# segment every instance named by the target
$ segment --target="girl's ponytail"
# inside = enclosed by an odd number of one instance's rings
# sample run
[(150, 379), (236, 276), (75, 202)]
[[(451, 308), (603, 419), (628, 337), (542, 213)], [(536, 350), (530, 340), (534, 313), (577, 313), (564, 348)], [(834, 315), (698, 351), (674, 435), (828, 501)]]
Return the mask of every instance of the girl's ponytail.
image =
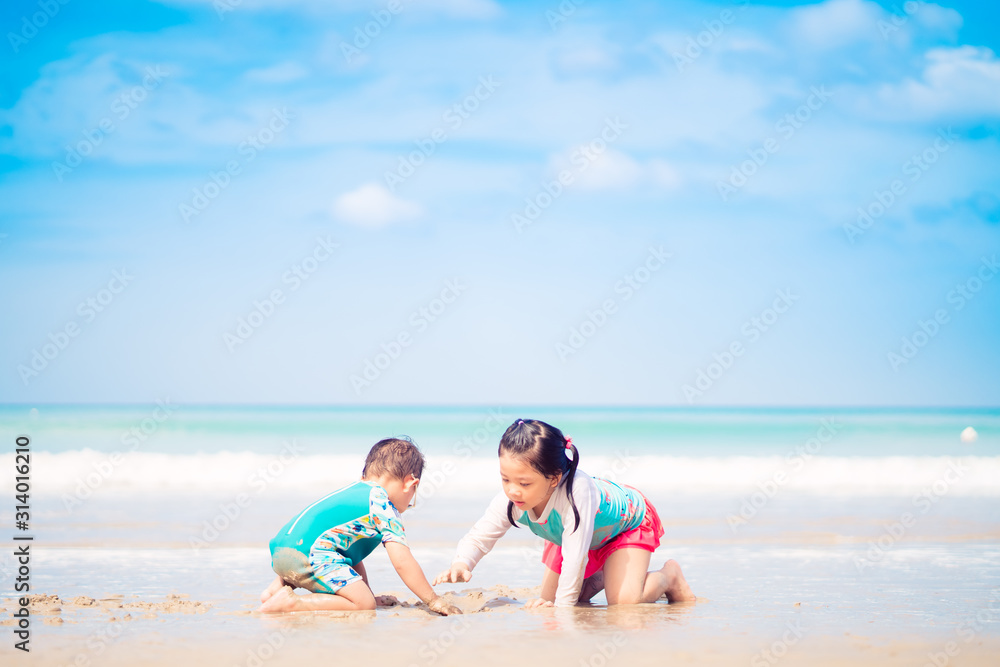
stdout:
[(573, 443), (571, 438), (567, 437), (565, 440), (565, 449), (568, 460), (568, 471), (565, 473), (563, 483), (566, 483), (566, 490), (575, 518), (574, 532), (578, 529), (580, 522), (580, 517), (579, 512), (576, 506), (573, 494), (573, 484), (579, 461), (579, 452)]

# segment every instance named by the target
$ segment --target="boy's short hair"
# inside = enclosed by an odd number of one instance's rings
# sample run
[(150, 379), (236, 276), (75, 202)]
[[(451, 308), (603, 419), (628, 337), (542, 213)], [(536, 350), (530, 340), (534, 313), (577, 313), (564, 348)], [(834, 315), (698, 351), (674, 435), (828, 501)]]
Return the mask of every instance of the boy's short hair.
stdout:
[(404, 480), (410, 473), (418, 480), (421, 476), (425, 461), (422, 454), (414, 443), (406, 435), (399, 438), (386, 438), (376, 443), (367, 455), (362, 474), (363, 479), (377, 478), (388, 472), (395, 479)]

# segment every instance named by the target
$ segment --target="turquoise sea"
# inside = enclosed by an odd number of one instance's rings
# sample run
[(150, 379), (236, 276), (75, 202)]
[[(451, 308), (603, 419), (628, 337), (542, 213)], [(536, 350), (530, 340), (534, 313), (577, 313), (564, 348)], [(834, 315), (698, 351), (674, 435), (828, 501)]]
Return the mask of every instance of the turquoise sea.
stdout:
[[(518, 417), (544, 419), (573, 437), (586, 453), (605, 454), (625, 448), (636, 454), (687, 456), (757, 456), (784, 455), (788, 449), (809, 440), (826, 419), (837, 424), (837, 435), (824, 455), (859, 457), (885, 456), (1000, 455), (1000, 408), (729, 408), (527, 407), (424, 407), (224, 406), (186, 405), (166, 397), (146, 405), (66, 405), (52, 406), (0, 405), (0, 427), (3, 433), (29, 433), (37, 450), (57, 453), (85, 449), (110, 452), (121, 448), (130, 430), (139, 430), (140, 451), (176, 454), (231, 452), (269, 453), (283, 439), (296, 438), (313, 454), (363, 453), (382, 436), (408, 434), (428, 455), (447, 454), (464, 440), (481, 441), (484, 450), (494, 448), (503, 429)], [(960, 443), (959, 433), (971, 425), (980, 435), (973, 445)]]
[[(0, 431), (10, 444), (0, 463), (12, 470), (14, 437), (24, 434), (31, 439), (33, 495), (54, 542), (100, 544), (107, 539), (132, 544), (184, 543), (218, 517), (231, 499), (246, 496), (251, 501), (211, 544), (261, 544), (297, 505), (357, 479), (366, 450), (382, 437), (408, 435), (422, 448), (428, 461), (410, 523), (434, 526), (428, 536), (436, 545), (452, 541), (499, 489), (495, 454), (500, 435), (517, 418), (539, 418), (556, 425), (575, 440), (585, 472), (637, 486), (656, 504), (678, 540), (776, 538), (800, 540), (810, 536), (861, 541), (909, 507), (921, 513), (920, 532), (936, 537), (995, 533), (1000, 492), (1000, 409), (755, 408), (429, 407), (212, 406), (184, 405), (165, 397), (152, 404), (124, 406), (0, 406)], [(13, 476), (0, 474), (0, 492), (13, 491)], [(142, 522), (125, 509), (144, 507)], [(976, 439), (960, 438), (971, 427)], [(11, 510), (0, 506), (0, 518)]]

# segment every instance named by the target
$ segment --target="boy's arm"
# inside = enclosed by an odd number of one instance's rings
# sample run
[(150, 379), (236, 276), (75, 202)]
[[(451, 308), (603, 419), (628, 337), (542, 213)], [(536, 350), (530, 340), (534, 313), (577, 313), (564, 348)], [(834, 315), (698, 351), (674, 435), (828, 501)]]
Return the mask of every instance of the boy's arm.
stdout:
[(353, 568), (362, 578), (365, 584), (372, 588), (368, 579), (367, 573), (362, 561), (358, 561), (358, 562), (354, 564)]
[(454, 606), (449, 604), (442, 598), (436, 594), (428, 582), (421, 568), (413, 556), (409, 547), (398, 542), (389, 541), (384, 543), (388, 556), (400, 578), (406, 586), (434, 611), (443, 615), (462, 614), (461, 610)]

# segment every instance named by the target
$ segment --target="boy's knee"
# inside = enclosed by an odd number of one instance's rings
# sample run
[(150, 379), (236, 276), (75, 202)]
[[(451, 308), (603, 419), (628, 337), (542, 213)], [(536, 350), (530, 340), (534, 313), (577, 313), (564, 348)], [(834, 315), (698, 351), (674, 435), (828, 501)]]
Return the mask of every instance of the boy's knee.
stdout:
[(365, 611), (372, 611), (376, 609), (376, 601), (373, 596), (368, 598), (361, 600), (355, 602), (358, 610)]

